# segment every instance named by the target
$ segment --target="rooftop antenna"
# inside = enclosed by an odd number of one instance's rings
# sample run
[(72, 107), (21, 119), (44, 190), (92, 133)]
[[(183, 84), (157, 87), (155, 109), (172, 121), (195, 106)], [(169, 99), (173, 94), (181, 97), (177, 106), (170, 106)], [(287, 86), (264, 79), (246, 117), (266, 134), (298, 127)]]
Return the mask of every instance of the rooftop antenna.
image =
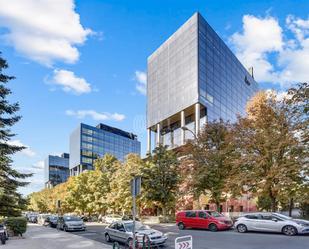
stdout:
[(248, 67), (248, 71), (252, 78), (254, 79), (254, 70), (252, 65), (249, 69)]

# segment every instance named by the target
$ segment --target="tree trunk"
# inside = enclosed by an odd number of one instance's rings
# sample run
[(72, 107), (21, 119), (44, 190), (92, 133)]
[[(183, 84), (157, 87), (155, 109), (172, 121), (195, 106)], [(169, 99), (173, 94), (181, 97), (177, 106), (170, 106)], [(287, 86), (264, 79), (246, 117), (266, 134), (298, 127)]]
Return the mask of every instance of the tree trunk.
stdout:
[(268, 194), (271, 201), (271, 212), (276, 212), (277, 210), (277, 203), (276, 203), (277, 201), (275, 196), (273, 195), (271, 187), (269, 187), (268, 190)]
[(162, 209), (162, 213), (163, 217), (166, 217), (166, 213), (167, 213), (166, 207), (163, 206)]
[(277, 211), (277, 207), (276, 198), (271, 194), (270, 198), (271, 200), (271, 212), (276, 212)]
[(215, 202), (216, 206), (218, 212), (221, 212), (220, 207), (220, 202), (217, 201)]
[(289, 205), (289, 216), (292, 217), (292, 211), (294, 207), (294, 199), (292, 198), (290, 198)]

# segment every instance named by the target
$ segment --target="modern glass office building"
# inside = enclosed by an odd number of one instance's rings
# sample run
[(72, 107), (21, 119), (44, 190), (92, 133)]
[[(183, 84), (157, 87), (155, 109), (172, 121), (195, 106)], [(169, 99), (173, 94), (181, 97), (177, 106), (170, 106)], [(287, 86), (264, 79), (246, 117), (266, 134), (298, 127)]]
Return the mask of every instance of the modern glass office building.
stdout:
[(137, 136), (131, 133), (103, 124), (98, 124), (96, 127), (81, 123), (72, 133), (70, 137), (70, 175), (77, 175), (84, 170), (88, 169), (89, 170), (93, 169), (93, 163), (95, 159), (102, 157), (107, 153), (115, 156), (119, 160), (124, 161), (126, 156), (131, 153), (134, 153), (140, 155), (141, 146), (139, 141), (137, 140)]
[[(253, 77), (253, 69), (248, 71), (239, 61), (233, 53), (199, 13), (196, 13), (170, 37), (148, 58), (147, 81), (147, 151), (150, 152), (152, 147), (151, 141), (155, 140), (155, 144), (162, 143), (172, 148), (183, 145), (186, 139), (192, 138), (193, 134), (197, 134), (202, 126), (208, 121), (220, 119), (234, 121), (237, 114), (244, 114), (246, 102), (259, 88)], [(187, 131), (181, 127), (188, 127)], [(153, 140), (152, 133), (156, 133)]]
[(68, 153), (64, 153), (60, 156), (48, 155), (44, 162), (45, 180), (45, 186), (46, 188), (50, 188), (56, 186), (56, 185), (64, 182), (68, 179), (69, 175), (69, 155)]

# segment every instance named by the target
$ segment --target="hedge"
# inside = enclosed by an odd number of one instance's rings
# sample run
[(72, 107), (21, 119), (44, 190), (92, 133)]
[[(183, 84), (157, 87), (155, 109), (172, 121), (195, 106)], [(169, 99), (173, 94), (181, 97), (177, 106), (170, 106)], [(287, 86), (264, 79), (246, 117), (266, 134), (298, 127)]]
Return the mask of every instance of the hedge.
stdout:
[(14, 236), (18, 236), (18, 235), (22, 236), (22, 234), (26, 232), (27, 226), (27, 222), (26, 218), (22, 217), (10, 217), (6, 219), (5, 223), (9, 230), (13, 232)]

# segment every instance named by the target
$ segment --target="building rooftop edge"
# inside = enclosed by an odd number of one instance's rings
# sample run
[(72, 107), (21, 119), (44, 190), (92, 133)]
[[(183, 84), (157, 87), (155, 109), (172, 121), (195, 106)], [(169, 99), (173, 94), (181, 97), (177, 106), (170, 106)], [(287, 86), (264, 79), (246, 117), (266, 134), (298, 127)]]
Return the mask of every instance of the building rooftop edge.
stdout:
[(80, 123), (81, 127), (83, 125), (98, 129), (106, 131), (114, 134), (117, 135), (123, 136), (133, 140), (139, 141), (137, 139), (137, 135), (131, 132), (128, 132), (118, 128), (108, 125), (101, 123), (100, 123), (95, 126), (83, 123)]
[(192, 19), (195, 17), (201, 16), (201, 15), (197, 10), (193, 15), (188, 18), (185, 22), (178, 27), (176, 31), (175, 31), (166, 39), (165, 39), (163, 43), (158, 47), (147, 57), (147, 62), (158, 50), (166, 44), (167, 44), (170, 39), (187, 23)]

